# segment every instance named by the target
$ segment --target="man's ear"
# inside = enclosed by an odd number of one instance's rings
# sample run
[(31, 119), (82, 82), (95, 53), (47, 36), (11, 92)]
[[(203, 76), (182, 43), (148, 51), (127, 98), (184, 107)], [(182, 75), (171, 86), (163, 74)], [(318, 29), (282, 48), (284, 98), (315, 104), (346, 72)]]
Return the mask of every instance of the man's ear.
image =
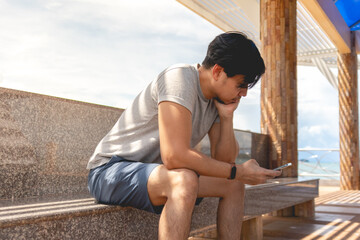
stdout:
[(218, 80), (221, 73), (224, 69), (224, 68), (217, 64), (215, 64), (212, 68), (212, 74), (214, 79), (217, 80)]

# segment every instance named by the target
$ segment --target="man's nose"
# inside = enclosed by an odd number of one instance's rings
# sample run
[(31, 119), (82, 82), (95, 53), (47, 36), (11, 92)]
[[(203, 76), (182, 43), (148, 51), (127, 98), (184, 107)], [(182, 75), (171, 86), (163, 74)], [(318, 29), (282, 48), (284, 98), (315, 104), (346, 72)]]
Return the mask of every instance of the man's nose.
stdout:
[(247, 94), (248, 88), (240, 88), (238, 95), (241, 97), (245, 97)]

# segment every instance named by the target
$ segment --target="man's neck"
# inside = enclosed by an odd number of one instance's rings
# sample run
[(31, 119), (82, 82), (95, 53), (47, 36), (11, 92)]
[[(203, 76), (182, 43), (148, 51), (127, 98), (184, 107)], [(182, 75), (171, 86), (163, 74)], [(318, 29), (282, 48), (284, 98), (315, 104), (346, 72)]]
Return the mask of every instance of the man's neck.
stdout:
[(204, 68), (202, 65), (198, 65), (199, 78), (200, 82), (200, 86), (204, 96), (205, 96), (206, 99), (211, 99), (214, 97), (215, 97), (211, 89), (211, 79), (212, 75), (211, 72), (211, 68), (209, 69)]

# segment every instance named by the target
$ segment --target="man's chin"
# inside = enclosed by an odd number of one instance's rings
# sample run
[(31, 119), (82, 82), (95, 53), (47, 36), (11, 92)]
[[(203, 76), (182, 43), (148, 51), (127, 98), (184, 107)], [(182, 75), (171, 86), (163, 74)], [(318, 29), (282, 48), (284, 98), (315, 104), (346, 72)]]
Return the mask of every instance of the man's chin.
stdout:
[(218, 97), (213, 98), (220, 103), (222, 104), (226, 104), (225, 105), (227, 104)]

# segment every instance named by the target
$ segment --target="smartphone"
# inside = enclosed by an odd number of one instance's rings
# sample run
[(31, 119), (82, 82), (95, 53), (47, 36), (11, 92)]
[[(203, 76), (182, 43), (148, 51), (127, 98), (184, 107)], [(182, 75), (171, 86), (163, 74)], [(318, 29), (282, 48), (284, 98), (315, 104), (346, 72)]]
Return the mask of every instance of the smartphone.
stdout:
[(292, 166), (292, 163), (288, 163), (286, 164), (281, 166), (274, 169), (272, 170), (279, 170)]

